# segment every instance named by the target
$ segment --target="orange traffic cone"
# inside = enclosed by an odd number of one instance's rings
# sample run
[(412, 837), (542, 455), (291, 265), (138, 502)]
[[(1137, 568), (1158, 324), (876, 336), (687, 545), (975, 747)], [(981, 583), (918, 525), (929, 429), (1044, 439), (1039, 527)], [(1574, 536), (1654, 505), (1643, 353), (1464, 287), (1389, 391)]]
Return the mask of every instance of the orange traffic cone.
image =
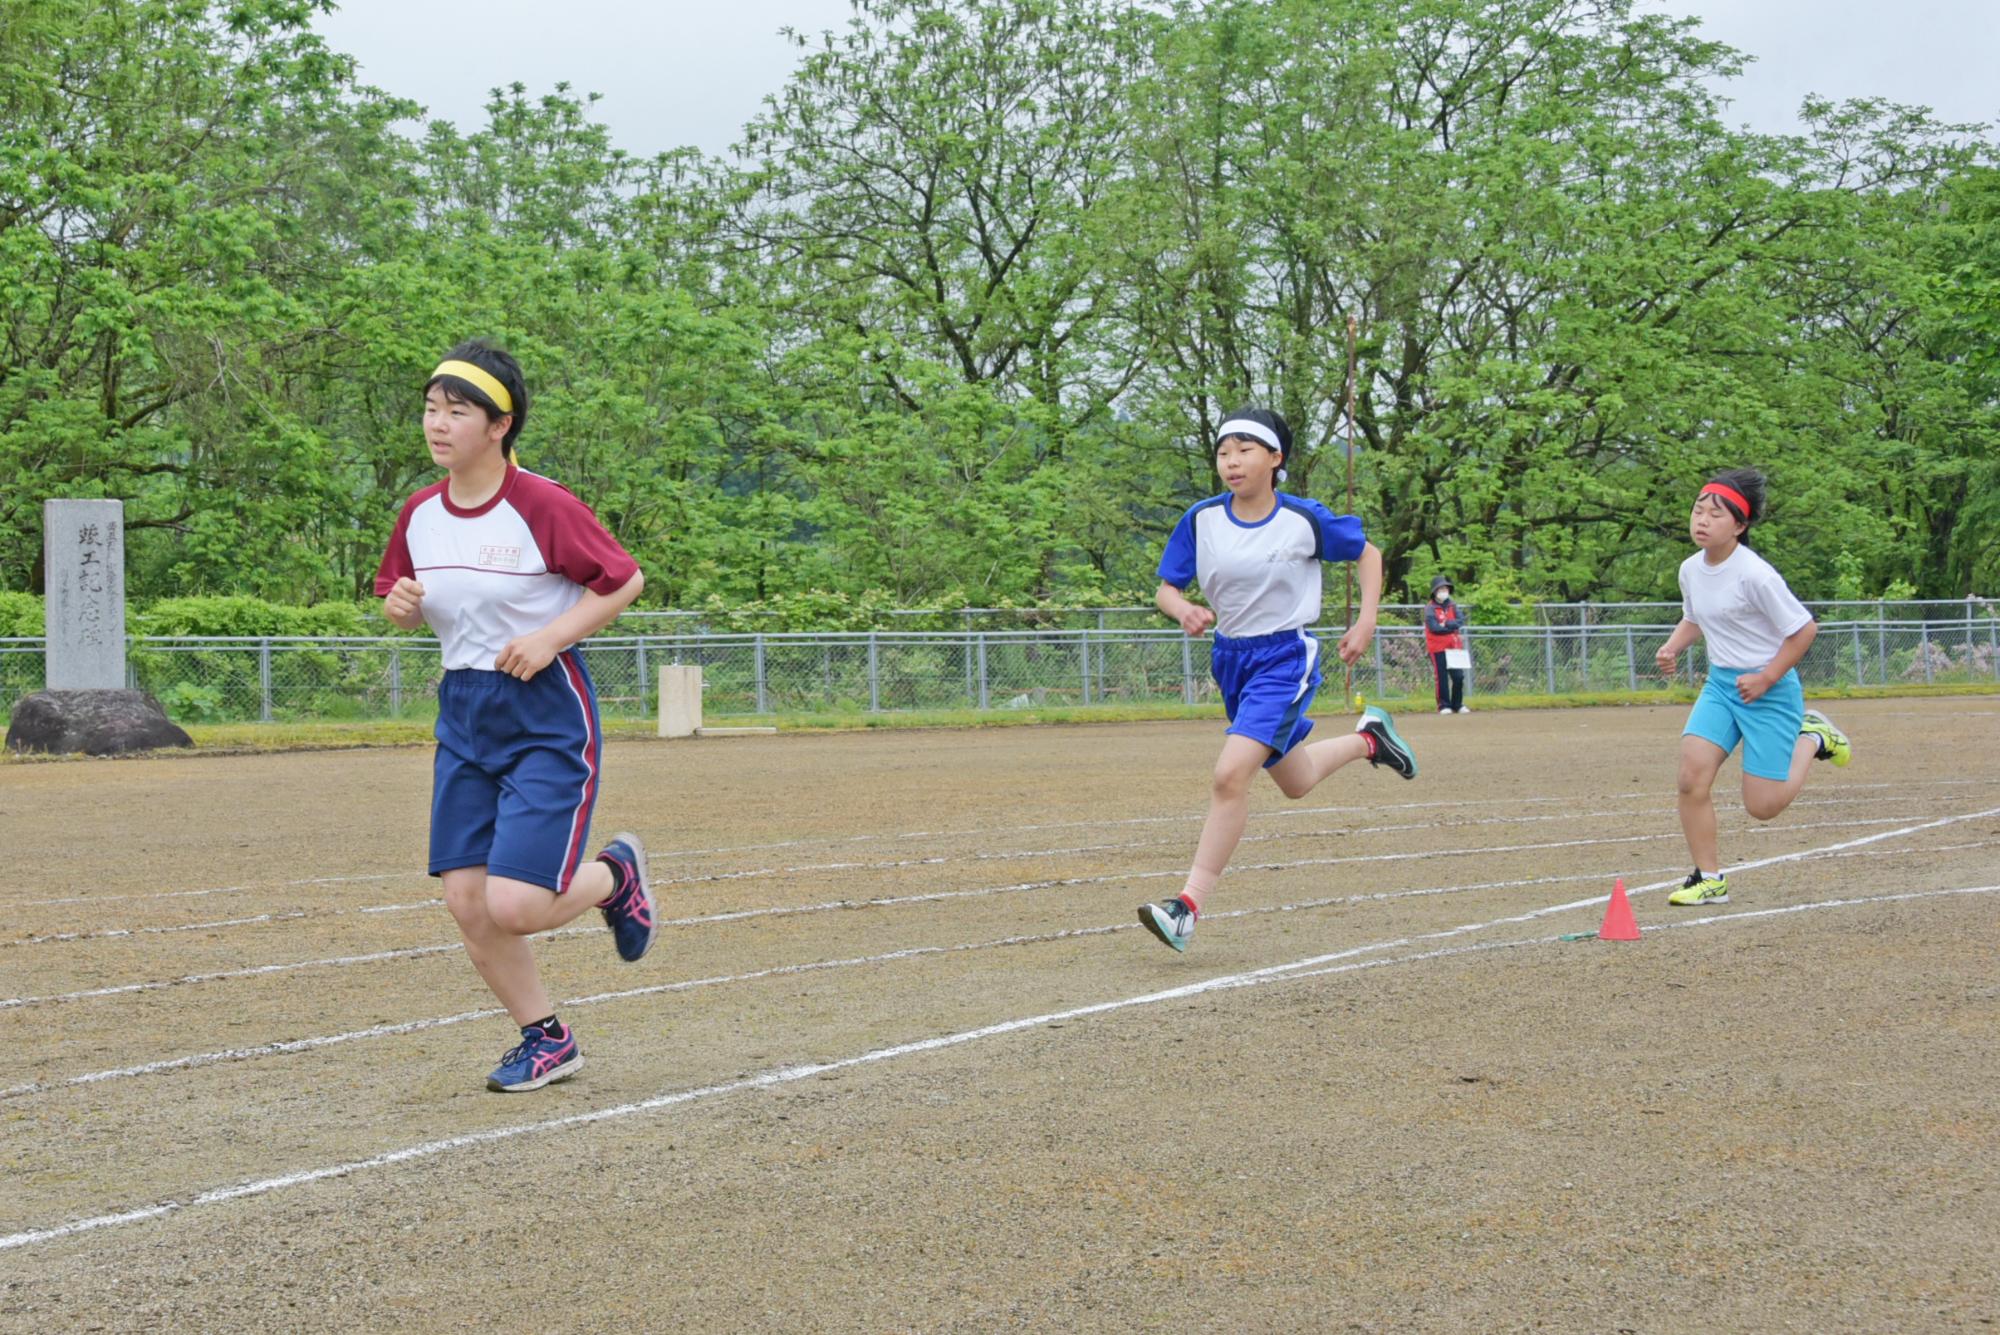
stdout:
[(1599, 939), (1611, 941), (1635, 941), (1640, 939), (1641, 934), (1625, 891), (1622, 878), (1617, 878), (1599, 933)]

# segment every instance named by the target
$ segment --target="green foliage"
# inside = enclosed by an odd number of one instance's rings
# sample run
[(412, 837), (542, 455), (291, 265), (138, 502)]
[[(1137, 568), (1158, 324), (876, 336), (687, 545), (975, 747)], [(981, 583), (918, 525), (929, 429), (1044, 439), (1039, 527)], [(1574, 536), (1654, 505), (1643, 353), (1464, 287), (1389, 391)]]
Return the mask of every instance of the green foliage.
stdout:
[(276, 603), (245, 596), (193, 596), (163, 599), (128, 611), (128, 629), (131, 634), (158, 636), (356, 636), (393, 633), (374, 604), (327, 603), (304, 607)]
[(212, 723), (227, 718), (223, 691), (216, 687), (199, 685), (189, 682), (177, 682), (158, 691), (155, 696), (167, 716), (184, 725), (188, 722)]
[(43, 601), (40, 596), (21, 592), (0, 591), (0, 638), (32, 637), (39, 638), (45, 634), (46, 626)]
[(1502, 568), (1487, 578), (1453, 588), (1454, 599), (1467, 610), (1469, 623), (1474, 626), (1519, 625), (1538, 624), (1537, 600), (1524, 593), (1514, 571)]
[[(1750, 462), (1771, 474), (1772, 509), (1757, 542), (1805, 596), (1897, 588), (1952, 598), (2000, 587), (2000, 181), (1983, 127), (1949, 127), (1883, 102), (1811, 103), (1796, 138), (1728, 129), (1712, 90), (1744, 57), (1628, 0), (1166, 0), (858, 0), (840, 32), (796, 34), (798, 66), (726, 163), (686, 151), (633, 159), (570, 88), (497, 90), (481, 125), (404, 131), (416, 108), (369, 88), (311, 30), (323, 0), (13, 0), (0, 15), (0, 589), (40, 588), (40, 501), (51, 496), (122, 498), (134, 600), (233, 595), (327, 609), (327, 628), (354, 626), (399, 505), (434, 475), (416, 425), (417, 389), (443, 349), (471, 333), (495, 335), (524, 361), (533, 402), (520, 459), (581, 495), (647, 568), (647, 605), (703, 609), (727, 625), (856, 625), (881, 607), (1143, 601), (1167, 526), (1215, 484), (1209, 444), (1222, 412), (1252, 399), (1280, 408), (1298, 429), (1290, 488), (1345, 508), (1351, 395), (1355, 506), (1386, 558), (1391, 598), (1421, 597), (1432, 571), (1452, 572), (1477, 621), (1531, 616), (1534, 599), (1672, 597), (1691, 492), (1711, 469)], [(197, 633), (288, 633), (248, 604), (147, 609)]]

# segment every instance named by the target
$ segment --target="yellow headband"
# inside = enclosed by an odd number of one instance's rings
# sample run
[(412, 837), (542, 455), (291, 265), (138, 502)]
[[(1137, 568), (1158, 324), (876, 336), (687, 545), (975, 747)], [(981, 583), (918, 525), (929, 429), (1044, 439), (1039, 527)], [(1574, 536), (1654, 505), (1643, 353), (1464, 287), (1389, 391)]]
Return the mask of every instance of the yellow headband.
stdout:
[(483, 391), (504, 414), (514, 411), (511, 396), (501, 381), (477, 365), (461, 360), (446, 360), (438, 365), (431, 379), (449, 375), (466, 381)]

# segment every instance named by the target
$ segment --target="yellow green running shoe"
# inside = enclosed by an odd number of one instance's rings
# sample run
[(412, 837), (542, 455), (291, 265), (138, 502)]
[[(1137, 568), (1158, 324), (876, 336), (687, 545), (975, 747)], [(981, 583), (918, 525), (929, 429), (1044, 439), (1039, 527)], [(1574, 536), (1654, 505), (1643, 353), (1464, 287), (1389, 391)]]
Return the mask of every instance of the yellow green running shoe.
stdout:
[(1851, 761), (1851, 745), (1848, 737), (1818, 710), (1806, 709), (1799, 734), (1813, 736), (1819, 743), (1816, 759), (1830, 760), (1836, 767), (1846, 767)]
[(1706, 877), (1697, 869), (1689, 875), (1681, 888), (1668, 896), (1668, 903), (1677, 906), (1690, 906), (1727, 903), (1729, 898), (1726, 876)]

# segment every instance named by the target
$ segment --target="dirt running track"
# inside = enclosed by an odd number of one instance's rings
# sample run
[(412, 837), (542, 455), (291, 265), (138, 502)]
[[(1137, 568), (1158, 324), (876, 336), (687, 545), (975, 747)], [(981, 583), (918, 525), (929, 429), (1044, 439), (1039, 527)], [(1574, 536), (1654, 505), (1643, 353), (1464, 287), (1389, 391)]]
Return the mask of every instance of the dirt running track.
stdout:
[[(537, 947), (589, 1060), (577, 1079), (526, 1097), (486, 1094), (481, 1079), (510, 1041), (423, 872), (430, 753), (420, 749), (0, 766), (0, 1037), (0, 1329), (1156, 1330), (1987, 1330), (2000, 1319), (2000, 699), (1840, 704), (1858, 754), (1769, 827), (1752, 828), (1724, 771), (1724, 848), (1733, 900), (1706, 915), (1664, 904), (1687, 864), (1671, 802), (1678, 709), (1410, 716), (1419, 780), (1353, 767), (1298, 804), (1261, 789), (1244, 846), (1184, 959), (1140, 932), (1132, 906), (1176, 888), (1197, 830), (1220, 725), (1178, 723), (614, 743), (596, 828), (645, 834), (670, 928), (640, 965), (619, 965), (595, 917)], [(1614, 875), (1633, 888), (1643, 941), (1560, 941), (1597, 925)]]

